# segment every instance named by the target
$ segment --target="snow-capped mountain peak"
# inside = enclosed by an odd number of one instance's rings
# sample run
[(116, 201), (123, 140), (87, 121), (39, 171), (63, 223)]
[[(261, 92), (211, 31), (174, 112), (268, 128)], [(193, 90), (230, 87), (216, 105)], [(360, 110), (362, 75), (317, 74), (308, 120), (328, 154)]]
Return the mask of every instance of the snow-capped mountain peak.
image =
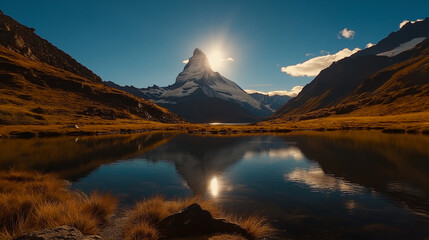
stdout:
[[(199, 48), (196, 48), (188, 62), (181, 73), (177, 76), (175, 84), (165, 87), (152, 87), (140, 89), (140, 91), (146, 98), (155, 102), (179, 114), (189, 121), (198, 122), (223, 121), (235, 122), (246, 121), (253, 121), (269, 115), (273, 112), (257, 100), (248, 94), (234, 82), (224, 77), (219, 73), (212, 70), (207, 57)], [(230, 112), (229, 116), (221, 116), (213, 114), (221, 110), (224, 112)], [(207, 111), (208, 116), (201, 116), (203, 111)]]
[(193, 55), (189, 60), (189, 62), (185, 65), (184, 70), (180, 73), (176, 79), (176, 83), (182, 82), (190, 80), (197, 80), (206, 77), (211, 77), (215, 75), (215, 72), (212, 70), (207, 57), (199, 48), (196, 48), (193, 53)]

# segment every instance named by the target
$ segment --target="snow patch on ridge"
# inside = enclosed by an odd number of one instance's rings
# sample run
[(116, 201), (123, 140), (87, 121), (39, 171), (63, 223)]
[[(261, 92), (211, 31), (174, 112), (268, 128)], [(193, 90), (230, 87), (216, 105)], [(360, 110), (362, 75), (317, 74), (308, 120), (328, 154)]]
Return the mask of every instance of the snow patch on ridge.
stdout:
[(415, 38), (407, 42), (401, 44), (397, 47), (393, 49), (392, 50), (377, 54), (377, 56), (380, 56), (393, 57), (401, 53), (411, 49), (415, 47), (418, 44), (422, 42), (426, 39), (425, 37), (421, 37), (419, 38)]

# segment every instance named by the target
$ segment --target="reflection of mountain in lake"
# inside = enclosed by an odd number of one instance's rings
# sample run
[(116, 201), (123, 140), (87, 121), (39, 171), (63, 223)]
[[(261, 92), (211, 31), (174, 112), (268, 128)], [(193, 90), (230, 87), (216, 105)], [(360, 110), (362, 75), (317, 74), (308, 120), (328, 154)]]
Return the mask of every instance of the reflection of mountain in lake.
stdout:
[(149, 134), (141, 134), (113, 136), (84, 137), (76, 138), (65, 137), (63, 138), (57, 138), (13, 139), (1, 140), (0, 149), (0, 169), (5, 170), (12, 168), (16, 170), (25, 170), (45, 172), (54, 172), (63, 178), (74, 181), (88, 174), (101, 165), (131, 158), (146, 151), (157, 147), (168, 141), (176, 135), (169, 133), (151, 133)]
[[(429, 138), (421, 136), (374, 134), (354, 133), (338, 133), (315, 134), (304, 136), (283, 137), (288, 141), (295, 141), (296, 145), (308, 159), (316, 162), (322, 168), (317, 172), (305, 172), (299, 171), (293, 172), (286, 176), (287, 180), (294, 180), (320, 190), (326, 189), (328, 185), (338, 189), (348, 190), (357, 184), (366, 188), (375, 190), (399, 201), (416, 212), (429, 214), (429, 160)], [(319, 173), (323, 169), (323, 177)]]
[(221, 174), (240, 160), (251, 154), (275, 151), (279, 152), (282, 149), (288, 149), (286, 143), (276, 137), (272, 136), (238, 137), (228, 137), (224, 138), (216, 137), (202, 137), (182, 135), (155, 149), (142, 154), (141, 157), (152, 161), (160, 161), (162, 160), (174, 162), (177, 171), (183, 178), (195, 195), (203, 194), (206, 190), (211, 180), (215, 177)]

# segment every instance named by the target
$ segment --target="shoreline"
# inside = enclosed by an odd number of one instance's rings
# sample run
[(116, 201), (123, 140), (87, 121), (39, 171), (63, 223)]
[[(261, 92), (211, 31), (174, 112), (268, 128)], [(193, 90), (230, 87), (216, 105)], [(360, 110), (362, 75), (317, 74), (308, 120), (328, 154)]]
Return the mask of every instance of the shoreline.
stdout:
[(70, 122), (58, 124), (44, 125), (6, 125), (0, 126), (0, 139), (11, 138), (57, 137), (64, 136), (92, 136), (105, 135), (132, 134), (157, 131), (168, 132), (186, 133), (193, 135), (244, 135), (267, 134), (285, 133), (307, 131), (316, 131), (321, 132), (325, 131), (368, 130), (374, 130), (387, 133), (429, 135), (429, 112), (420, 113), (384, 116), (357, 116), (329, 117), (316, 119), (297, 121), (289, 121), (275, 120), (253, 123), (246, 125), (222, 125), (224, 124), (211, 125), (207, 123), (186, 123), (172, 124), (144, 121), (116, 122)]

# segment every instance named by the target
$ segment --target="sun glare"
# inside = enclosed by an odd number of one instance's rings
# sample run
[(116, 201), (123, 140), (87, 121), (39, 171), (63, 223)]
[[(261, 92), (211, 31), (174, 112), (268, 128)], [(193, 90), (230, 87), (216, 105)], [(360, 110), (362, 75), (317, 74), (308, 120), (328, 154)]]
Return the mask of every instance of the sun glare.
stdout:
[(225, 57), (223, 53), (220, 49), (212, 49), (207, 53), (207, 57), (211, 66), (212, 70), (217, 72), (221, 71), (225, 63)]

